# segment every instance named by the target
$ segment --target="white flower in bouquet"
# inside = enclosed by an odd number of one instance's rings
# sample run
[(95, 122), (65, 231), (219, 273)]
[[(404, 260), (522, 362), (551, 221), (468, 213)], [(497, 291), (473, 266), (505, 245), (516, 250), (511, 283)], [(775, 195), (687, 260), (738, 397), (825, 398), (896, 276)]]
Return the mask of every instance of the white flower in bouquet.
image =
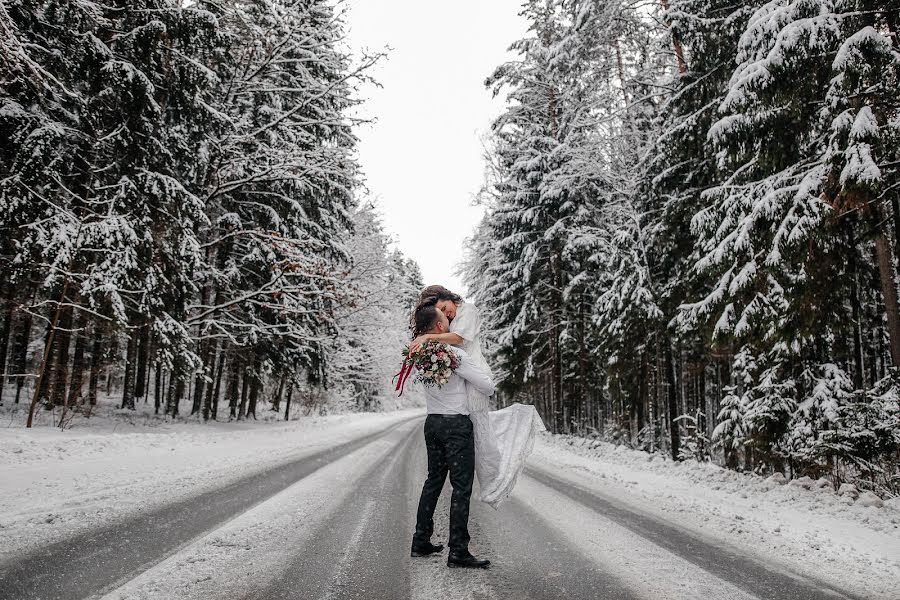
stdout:
[(398, 379), (397, 388), (402, 394), (402, 381), (408, 376), (414, 365), (418, 371), (415, 379), (426, 386), (441, 386), (447, 384), (453, 372), (459, 365), (459, 360), (452, 347), (447, 344), (436, 342), (427, 342), (415, 352), (410, 352), (408, 346), (402, 350), (403, 367), (397, 375)]

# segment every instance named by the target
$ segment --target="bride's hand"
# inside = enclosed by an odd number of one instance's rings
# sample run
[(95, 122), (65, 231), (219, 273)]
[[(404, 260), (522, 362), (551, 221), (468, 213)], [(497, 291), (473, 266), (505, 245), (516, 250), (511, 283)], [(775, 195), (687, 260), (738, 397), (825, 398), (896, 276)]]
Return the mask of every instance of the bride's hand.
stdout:
[(417, 337), (410, 343), (409, 350), (410, 355), (417, 351), (420, 347), (430, 339), (430, 334), (424, 334)]

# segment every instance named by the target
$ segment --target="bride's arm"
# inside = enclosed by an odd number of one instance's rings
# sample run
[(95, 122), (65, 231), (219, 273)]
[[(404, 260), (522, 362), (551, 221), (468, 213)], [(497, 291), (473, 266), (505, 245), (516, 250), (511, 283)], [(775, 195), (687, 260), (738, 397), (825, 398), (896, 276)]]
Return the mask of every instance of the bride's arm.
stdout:
[(481, 325), (481, 318), (478, 309), (473, 305), (466, 303), (459, 306), (450, 327), (451, 331), (439, 334), (424, 334), (417, 337), (410, 345), (410, 351), (414, 353), (424, 342), (433, 341), (459, 346), (474, 338)]
[(424, 334), (419, 336), (412, 341), (410, 345), (410, 352), (415, 352), (423, 344), (429, 341), (436, 341), (441, 343), (445, 343), (453, 345), (461, 345), (465, 339), (458, 334), (453, 332), (446, 332), (448, 333), (434, 334)]

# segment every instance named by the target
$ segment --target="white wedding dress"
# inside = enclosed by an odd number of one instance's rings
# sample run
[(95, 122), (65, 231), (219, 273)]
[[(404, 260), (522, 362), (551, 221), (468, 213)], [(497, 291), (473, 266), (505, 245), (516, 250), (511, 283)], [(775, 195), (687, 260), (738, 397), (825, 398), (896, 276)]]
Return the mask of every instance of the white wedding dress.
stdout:
[[(532, 451), (537, 433), (546, 429), (534, 406), (516, 403), (498, 411), (489, 411), (489, 398), (467, 384), (468, 407), (473, 425), (475, 448), (475, 467), (480, 487), (480, 500), (496, 509), (511, 493), (528, 457)], [(480, 337), (481, 317), (477, 307), (464, 301), (458, 306), (456, 315), (450, 325), (450, 331), (459, 334), (465, 341), (460, 345), (469, 357), (490, 373), (490, 368), (482, 354)]]

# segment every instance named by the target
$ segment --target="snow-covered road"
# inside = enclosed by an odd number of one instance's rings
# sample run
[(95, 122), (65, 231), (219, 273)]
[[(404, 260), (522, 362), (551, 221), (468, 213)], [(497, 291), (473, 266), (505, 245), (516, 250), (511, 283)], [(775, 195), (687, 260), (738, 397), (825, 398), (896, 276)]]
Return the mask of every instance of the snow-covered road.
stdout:
[[(0, 531), (7, 545), (0, 556), (0, 599), (104, 597), (108, 599), (253, 598), (454, 598), (752, 599), (891, 598), (891, 583), (874, 581), (882, 572), (873, 566), (869, 580), (803, 570), (762, 553), (648, 509), (645, 499), (633, 502), (605, 477), (578, 466), (581, 457), (543, 440), (513, 498), (497, 512), (474, 501), (470, 525), (473, 551), (494, 561), (490, 571), (448, 570), (444, 563), (446, 556), (412, 559), (407, 555), (418, 492), (426, 469), (420, 418), (408, 413), (321, 423), (277, 461), (260, 460), (275, 436), (297, 434), (295, 428), (237, 431), (218, 453), (230, 456), (228, 448), (242, 447), (241, 456), (257, 456), (253, 468), (234, 457), (184, 473), (201, 473), (195, 489), (179, 484), (179, 493), (153, 502), (153, 494), (135, 497), (156, 475), (133, 464), (135, 483), (109, 481), (107, 496), (79, 501), (79, 511), (99, 506), (91, 502), (123, 502), (115, 490), (125, 490), (136, 511), (104, 513), (110, 522), (81, 527), (62, 495), (54, 497), (65, 528), (49, 537), (28, 519), (51, 508), (53, 496), (37, 512), (0, 512)], [(19, 492), (3, 488), (8, 500), (50, 484), (26, 481), (28, 472), (45, 474), (46, 464), (37, 460), (31, 470), (19, 464)], [(447, 492), (436, 514), (436, 532), (446, 532)], [(92, 462), (109, 458), (89, 455), (72, 471), (97, 469)], [(191, 438), (190, 452), (201, 455), (208, 440)], [(43, 540), (45, 544), (24, 543), (23, 536)], [(175, 439), (169, 451), (178, 455)]]

